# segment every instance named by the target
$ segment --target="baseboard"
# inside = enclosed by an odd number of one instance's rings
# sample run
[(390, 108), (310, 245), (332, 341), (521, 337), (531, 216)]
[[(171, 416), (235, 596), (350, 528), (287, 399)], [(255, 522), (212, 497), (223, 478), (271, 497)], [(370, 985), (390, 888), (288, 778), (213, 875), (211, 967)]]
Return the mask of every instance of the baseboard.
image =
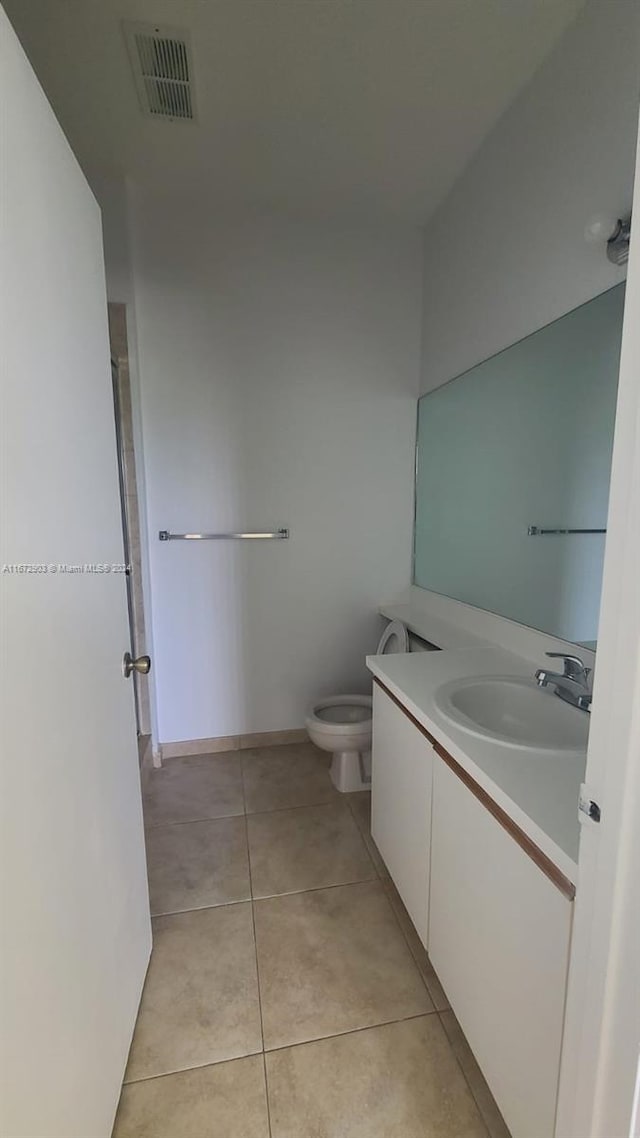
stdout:
[(189, 756), (210, 754), (306, 742), (308, 738), (307, 731), (303, 728), (289, 730), (254, 733), (250, 734), (168, 742), (161, 744), (162, 760)]
[(162, 759), (174, 758), (213, 753), (238, 750), (238, 736), (225, 736), (227, 737), (208, 738), (167, 742), (161, 744)]
[(308, 741), (308, 735), (305, 728), (258, 733), (239, 736), (238, 750), (301, 743)]

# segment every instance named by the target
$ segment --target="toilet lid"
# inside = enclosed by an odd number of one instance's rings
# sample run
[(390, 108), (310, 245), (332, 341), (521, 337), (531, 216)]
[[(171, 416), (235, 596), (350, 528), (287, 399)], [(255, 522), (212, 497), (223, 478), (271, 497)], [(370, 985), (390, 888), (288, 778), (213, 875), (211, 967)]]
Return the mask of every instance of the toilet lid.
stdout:
[(409, 648), (408, 636), (406, 627), (400, 620), (393, 620), (387, 626), (383, 633), (377, 648), (377, 655), (383, 654), (404, 653), (408, 652)]

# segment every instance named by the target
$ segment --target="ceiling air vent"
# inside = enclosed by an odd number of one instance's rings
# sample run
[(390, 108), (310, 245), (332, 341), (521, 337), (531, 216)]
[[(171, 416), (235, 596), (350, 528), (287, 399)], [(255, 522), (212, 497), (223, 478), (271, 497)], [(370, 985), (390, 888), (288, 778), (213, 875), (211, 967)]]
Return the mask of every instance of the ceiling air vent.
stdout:
[(185, 31), (160, 25), (126, 22), (123, 26), (134, 73), (135, 82), (142, 110), (151, 117), (178, 120), (193, 120), (195, 116), (195, 102), (192, 81), (192, 68), (191, 51), (188, 36)]

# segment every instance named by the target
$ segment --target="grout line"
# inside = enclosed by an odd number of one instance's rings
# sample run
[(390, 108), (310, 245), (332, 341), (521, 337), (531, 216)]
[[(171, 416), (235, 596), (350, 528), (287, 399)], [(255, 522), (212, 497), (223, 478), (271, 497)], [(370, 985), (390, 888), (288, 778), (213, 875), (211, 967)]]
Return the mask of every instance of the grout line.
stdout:
[(365, 1025), (347, 1030), (280, 1045), (267, 1050), (266, 1054), (272, 1055), (278, 1052), (308, 1045), (332, 1039), (337, 1039), (388, 1026), (399, 1023), (404, 1023), (438, 1014), (435, 1010), (415, 1013), (410, 1015)]
[(244, 809), (238, 813), (217, 815), (187, 819), (183, 819), (144, 825), (145, 834), (159, 829), (163, 829), (175, 826), (192, 825), (201, 822), (222, 821), (234, 818), (240, 818), (245, 816)]
[[(348, 1036), (374, 1030), (399, 1023), (404, 1023), (436, 1015), (440, 1019), (440, 1014), (434, 1010), (420, 1012), (394, 1019), (385, 1020), (340, 1032), (319, 1036), (284, 1044), (261, 1051), (252, 1051), (242, 1055), (195, 1064), (189, 1067), (182, 1067), (159, 1073), (129, 1080), (123, 1083), (123, 1087), (130, 1086), (186, 1072), (192, 1070), (198, 1070), (208, 1067), (216, 1067), (220, 1065), (262, 1055), (266, 1071), (266, 1056), (294, 1048), (302, 1047), (327, 1040), (338, 1039)], [(448, 1045), (454, 1051), (443, 1026)], [(267, 1094), (267, 1104), (269, 1109), (268, 1098)]]
[(343, 888), (349, 888), (364, 885), (383, 884), (377, 876), (373, 876), (368, 878), (345, 882), (339, 882), (326, 885), (315, 886), (310, 888), (305, 889), (293, 890), (282, 893), (263, 895), (252, 897), (255, 903), (283, 898), (299, 896), (312, 893)]
[[(243, 814), (245, 818), (245, 831), (246, 829), (247, 805), (245, 779), (245, 772), (243, 752), (239, 750), (240, 777), (242, 796)], [(248, 831), (247, 834), (247, 855), (249, 859), (248, 836)]]
[[(443, 1009), (436, 1006), (436, 1000), (430, 988), (428, 979), (424, 972), (414, 949), (409, 934), (405, 930), (401, 918), (394, 905), (390, 895), (391, 889), (397, 890), (392, 879), (388, 878), (382, 882), (388, 900), (407, 945), (436, 1011), (440, 1014), (451, 1010), (450, 1005)], [(427, 950), (424, 946), (407, 912), (407, 919), (410, 923), (419, 945), (419, 951), (425, 954), (426, 961), (437, 982), (441, 992), (447, 998), (432, 963)]]
[(271, 1111), (270, 1105), (269, 1088), (266, 1059), (266, 1054), (263, 1050), (262, 1056), (265, 1087), (265, 1096), (267, 1115), (269, 1138), (272, 1138)]
[(468, 1050), (471, 1060), (476, 1066), (479, 1077), (501, 1121), (500, 1134), (509, 1133), (507, 1124), (502, 1117), (502, 1113), (498, 1104), (493, 1096), (493, 1092), (486, 1079), (466, 1036), (461, 1027), (452, 1008), (448, 1007), (438, 1014), (444, 1033), (453, 1053), (456, 1057), (462, 1073), (465, 1077), (470, 1092), (489, 1138), (494, 1138), (494, 1131), (493, 1126), (486, 1118), (482, 1102), (477, 1096), (465, 1065), (454, 1047), (442, 1020), (444, 1015), (452, 1015), (458, 1024), (462, 1038)]
[(383, 886), (385, 896), (401, 934), (412, 961), (419, 975), (433, 1008), (433, 1012), (439, 1015), (435, 1002), (430, 991), (424, 975), (413, 952), (409, 939), (405, 932), (399, 917), (383, 883), (381, 882)]
[[(366, 878), (360, 878), (350, 881), (338, 882), (301, 889), (290, 890), (280, 893), (254, 895), (251, 878), (250, 859), (249, 854), (249, 875), (251, 896), (233, 899), (206, 905), (200, 905), (190, 908), (151, 913), (151, 918), (155, 919), (168, 916), (181, 915), (192, 912), (199, 912), (238, 905), (265, 901), (323, 891), (362, 885), (380, 884), (386, 896), (386, 892), (383, 881), (376, 875)], [(394, 910), (394, 916), (398, 919)]]
[(152, 920), (162, 917), (178, 915), (182, 915), (193, 912), (203, 912), (212, 909), (224, 908), (244, 904), (250, 903), (252, 899), (250, 895), (249, 896), (201, 905), (197, 905), (190, 908), (151, 912), (151, 916)]
[(290, 889), (280, 892), (255, 895), (252, 899), (257, 902), (285, 897), (296, 896), (307, 893), (311, 893), (330, 889), (334, 889), (357, 885), (370, 884), (380, 880), (375, 874), (375, 870), (372, 866), (372, 876), (368, 877), (357, 877), (346, 881), (332, 882), (326, 884), (301, 888)]
[(383, 880), (383, 879), (369, 846), (369, 839), (373, 840), (369, 829), (368, 833), (363, 827), (359, 818), (354, 808), (355, 801), (352, 795), (355, 793), (369, 793), (369, 803), (371, 800), (371, 791), (362, 791), (360, 792), (351, 792), (348, 797), (346, 804), (351, 814), (354, 823), (359, 834), (375, 874), (378, 879)]
[[(383, 876), (379, 870), (368, 847), (367, 836), (373, 840), (369, 827), (368, 833), (360, 826), (358, 817), (353, 808), (353, 799), (349, 798), (348, 803), (361, 835), (379, 881), (383, 888), (386, 898), (410, 955), (430, 999), (434, 1011), (439, 1013), (426, 979), (415, 955), (409, 938), (398, 913), (390, 898), (387, 882), (393, 887), (393, 881), (389, 875)], [(378, 854), (382, 863), (382, 856)]]
[(251, 898), (251, 906), (252, 928), (254, 940), (254, 951), (256, 970), (256, 976), (261, 1033), (263, 1073), (265, 1089), (265, 1096), (269, 1137), (272, 1138), (271, 1118), (264, 1038), (264, 1021), (263, 1016), (259, 965), (255, 916), (255, 908), (251, 864), (251, 858), (248, 833), (248, 823), (246, 811), (246, 798), (244, 776), (244, 767), (241, 760), (241, 774), (243, 801), (245, 812), (245, 835), (249, 880), (249, 887)]
[[(376, 845), (371, 832), (370, 827), (363, 826), (354, 808), (352, 799), (350, 798), (348, 804), (355, 822), (375, 871), (378, 878), (383, 883), (387, 880), (391, 879), (382, 857)], [(382, 868), (379, 867), (370, 846), (372, 845)], [(358, 793), (367, 793), (365, 792), (355, 792)]]
[[(451, 1052), (459, 1067), (463, 1078), (467, 1084), (471, 1098), (473, 1098), (479, 1117), (487, 1134), (487, 1138), (492, 1138), (491, 1131), (485, 1119), (484, 1113), (475, 1095), (474, 1089), (468, 1076), (465, 1066), (449, 1038), (449, 1034), (442, 1021), (443, 1012), (438, 1012), (437, 1017), (445, 1036), (446, 1042), (448, 1042)], [(445, 1010), (450, 1012), (451, 1008)]]
[[(369, 851), (367, 839), (373, 840), (370, 829), (370, 825), (368, 828), (363, 826), (359, 817), (354, 808), (354, 802), (350, 796), (347, 803), (355, 823), (367, 847), (367, 851), (371, 858), (371, 855)], [(367, 792), (358, 792), (362, 794)], [(372, 795), (369, 790), (369, 795)]]
[(209, 910), (278, 899), (280, 898), (297, 896), (305, 894), (362, 885), (380, 884), (384, 891), (384, 883), (376, 876), (344, 882), (340, 882), (317, 886), (305, 889), (291, 890), (286, 892), (254, 896), (252, 890), (251, 873), (249, 868), (251, 896), (205, 905), (196, 906), (192, 908), (150, 913), (152, 920), (167, 916), (182, 915), (193, 912), (203, 912)]
[(217, 1060), (211, 1060), (200, 1063), (195, 1063), (191, 1066), (187, 1067), (180, 1067), (152, 1075), (148, 1075), (123, 1081), (122, 1085), (122, 1089), (138, 1085), (138, 1084), (156, 1080), (210, 1067), (216, 1067), (228, 1063), (234, 1063), (245, 1059), (257, 1057), (263, 1055), (263, 1051), (252, 1051), (245, 1054), (239, 1055)]
[[(399, 915), (389, 896), (387, 881), (393, 886), (393, 882), (390, 876), (384, 877), (381, 875), (369, 851), (364, 831), (358, 825), (366, 848), (378, 877), (388, 903), (411, 958), (419, 974), (430, 1000), (433, 1005), (433, 1010), (437, 1012), (438, 1010), (422, 970), (419, 965), (413, 950), (409, 937), (406, 933)], [(352, 808), (353, 815), (357, 825), (358, 820)], [(349, 805), (351, 809), (351, 799), (349, 800)]]
[[(296, 805), (275, 807), (271, 809), (266, 809), (251, 811), (246, 811), (248, 817), (254, 817), (289, 812), (296, 810), (317, 808), (323, 806), (332, 806), (337, 804), (338, 799), (332, 798), (331, 799), (318, 801), (300, 803)], [(350, 810), (348, 802), (345, 807)]]
[[(241, 757), (240, 762), (240, 768), (243, 796), (243, 809), (238, 813), (218, 815), (168, 821), (151, 824), (145, 823), (145, 832), (174, 825), (184, 825), (202, 821), (214, 821), (226, 818), (267, 814), (324, 805), (332, 805), (347, 798), (346, 804), (354, 818), (359, 830), (358, 820), (352, 808), (349, 797), (337, 791), (333, 792), (330, 798), (317, 801), (298, 803), (294, 805), (253, 811), (247, 810), (244, 777), (244, 765)], [(237, 752), (239, 756), (248, 754), (249, 751)], [(145, 795), (143, 793), (143, 809)]]

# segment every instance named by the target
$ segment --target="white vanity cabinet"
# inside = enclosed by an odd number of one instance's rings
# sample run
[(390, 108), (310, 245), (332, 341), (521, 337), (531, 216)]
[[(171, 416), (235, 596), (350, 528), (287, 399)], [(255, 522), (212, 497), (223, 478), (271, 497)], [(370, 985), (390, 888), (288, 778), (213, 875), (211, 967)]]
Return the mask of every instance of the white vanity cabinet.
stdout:
[(572, 913), (572, 903), (444, 760), (434, 755), (429, 941), (428, 954), (514, 1138), (553, 1138)]
[(432, 781), (434, 752), (429, 742), (407, 715), (378, 684), (374, 684), (373, 707), (372, 774), (372, 806), (371, 827), (372, 835), (423, 944), (427, 944), (428, 925)]
[(377, 680), (374, 686), (372, 776), (372, 834), (510, 1130), (513, 1138), (553, 1138), (558, 1086), (574, 890), (573, 885), (473, 777), (430, 735)]

